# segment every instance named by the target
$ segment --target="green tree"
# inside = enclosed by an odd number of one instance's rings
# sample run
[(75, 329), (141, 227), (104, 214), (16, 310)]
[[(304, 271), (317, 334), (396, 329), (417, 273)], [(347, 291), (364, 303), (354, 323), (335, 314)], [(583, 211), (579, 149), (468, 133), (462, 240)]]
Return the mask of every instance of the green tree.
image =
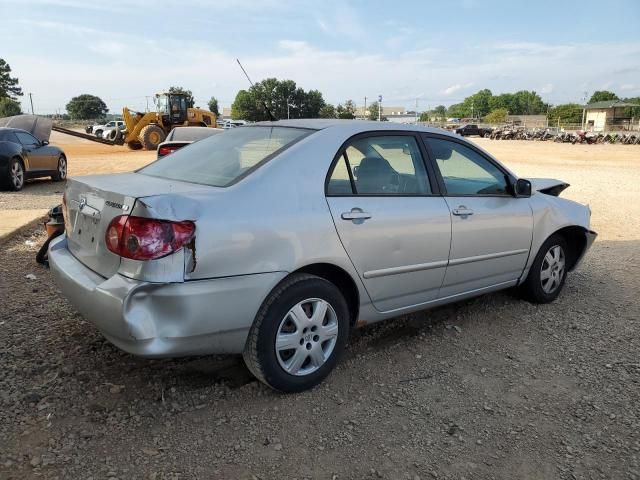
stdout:
[(22, 89), (18, 85), (18, 78), (14, 77), (11, 77), (11, 68), (5, 60), (0, 58), (0, 98), (4, 98), (8, 97), (17, 100), (18, 97), (23, 95)]
[(551, 126), (556, 125), (559, 119), (561, 124), (579, 124), (582, 122), (583, 106), (575, 103), (571, 103), (567, 104), (561, 104), (549, 109), (547, 117)]
[(183, 94), (186, 96), (186, 100), (187, 106), (188, 108), (192, 108), (194, 105), (195, 101), (191, 90), (184, 89), (183, 87), (176, 86), (172, 86), (168, 89), (168, 93)]
[(320, 110), (319, 115), (320, 118), (337, 118), (337, 114), (336, 109), (332, 104), (325, 104), (325, 106)]
[(98, 97), (90, 94), (83, 94), (72, 98), (66, 106), (66, 109), (72, 119), (95, 119), (104, 117), (108, 111), (106, 104)]
[(595, 91), (587, 103), (589, 104), (602, 101), (608, 101), (619, 100), (619, 97), (615, 93), (605, 90), (600, 91)]
[(220, 115), (218, 101), (213, 95), (208, 102), (208, 106), (210, 111), (216, 115), (216, 117), (219, 117)]
[(503, 108), (499, 108), (492, 111), (484, 117), (484, 121), (488, 123), (503, 123), (507, 120), (508, 114), (509, 114), (507, 110)]
[(353, 101), (350, 99), (343, 104), (345, 105), (339, 104), (336, 109), (337, 118), (344, 119), (355, 119), (356, 107)]
[(462, 118), (470, 116), (470, 110), (468, 113), (465, 108), (464, 104), (460, 103), (458, 104), (454, 104), (450, 106), (447, 110), (447, 116), (451, 118)]
[(634, 104), (639, 105), (638, 107), (631, 107), (625, 108), (624, 112), (625, 116), (636, 118), (640, 117), (640, 101), (640, 97), (629, 97), (624, 99), (624, 102), (630, 103)]
[(430, 120), (430, 112), (422, 112), (419, 117), (419, 121), (422, 122), (429, 122)]
[(21, 108), (20, 103), (13, 99), (8, 97), (0, 98), (0, 117), (7, 117), (21, 114)]
[(378, 120), (379, 110), (379, 106), (378, 102), (372, 102), (367, 108), (368, 113), (367, 115), (367, 119), (376, 121)]
[(274, 78), (268, 78), (255, 84), (247, 90), (239, 90), (232, 105), (232, 118), (253, 121), (269, 120), (269, 114), (265, 108), (265, 104), (276, 119), (293, 118), (318, 118), (322, 109), (326, 104), (321, 93), (317, 90), (311, 90), (307, 92), (297, 86), (293, 80), (278, 80)]
[(434, 116), (438, 119), (442, 119), (446, 118), (447, 110), (445, 106), (443, 105), (438, 105), (433, 111)]

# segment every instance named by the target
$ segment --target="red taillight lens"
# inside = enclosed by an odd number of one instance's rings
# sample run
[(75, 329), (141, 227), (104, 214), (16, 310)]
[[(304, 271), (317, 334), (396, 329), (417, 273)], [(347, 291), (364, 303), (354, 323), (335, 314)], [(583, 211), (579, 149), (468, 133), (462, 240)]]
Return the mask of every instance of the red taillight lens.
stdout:
[(177, 222), (122, 215), (111, 220), (105, 234), (105, 242), (108, 249), (112, 252), (123, 257), (138, 260), (151, 260), (166, 256), (180, 249), (193, 238), (195, 230), (195, 224), (190, 221)]
[(175, 146), (163, 146), (158, 149), (158, 156), (164, 156), (169, 154), (172, 153), (180, 148), (181, 147)]

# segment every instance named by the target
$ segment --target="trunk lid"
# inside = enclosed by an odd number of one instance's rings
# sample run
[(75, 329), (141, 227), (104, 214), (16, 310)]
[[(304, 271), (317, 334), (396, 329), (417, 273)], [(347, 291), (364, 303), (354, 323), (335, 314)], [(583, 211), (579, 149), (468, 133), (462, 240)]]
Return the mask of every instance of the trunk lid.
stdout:
[(122, 258), (108, 250), (105, 243), (105, 233), (112, 219), (118, 216), (131, 214), (138, 199), (151, 196), (192, 192), (207, 187), (133, 173), (92, 176), (69, 178), (65, 190), (67, 215), (66, 230), (69, 251), (85, 266), (104, 277), (110, 277), (118, 271)]

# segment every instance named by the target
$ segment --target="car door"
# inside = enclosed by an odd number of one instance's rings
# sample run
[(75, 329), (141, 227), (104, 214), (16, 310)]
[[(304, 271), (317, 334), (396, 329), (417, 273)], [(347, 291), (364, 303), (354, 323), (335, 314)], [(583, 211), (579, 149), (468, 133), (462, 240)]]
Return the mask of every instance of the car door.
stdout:
[(441, 298), (508, 283), (520, 278), (527, 261), (532, 241), (533, 219), (529, 198), (516, 198), (510, 192), (511, 176), (491, 159), (465, 142), (442, 136), (423, 135), (434, 162), (442, 191), (451, 212), (452, 226), (452, 237), (449, 263), (440, 294)]
[(362, 280), (375, 308), (380, 311), (389, 311), (423, 303), (436, 299), (445, 274), (450, 245), (451, 220), (446, 202), (438, 193), (433, 171), (429, 173), (418, 138), (412, 134), (391, 132), (360, 135), (349, 140), (337, 154), (326, 184), (326, 197), (340, 240)]
[(22, 132), (16, 131), (15, 134), (22, 146), (24, 155), (28, 158), (28, 170), (32, 171), (56, 169), (50, 167), (51, 159), (51, 152), (43, 146), (41, 142), (32, 135), (26, 132)]

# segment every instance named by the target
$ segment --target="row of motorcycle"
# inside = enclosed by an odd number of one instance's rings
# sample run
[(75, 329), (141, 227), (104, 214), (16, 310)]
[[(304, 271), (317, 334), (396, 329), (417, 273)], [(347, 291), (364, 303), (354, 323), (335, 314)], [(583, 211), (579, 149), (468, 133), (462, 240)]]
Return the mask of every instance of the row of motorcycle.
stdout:
[(587, 144), (615, 144), (640, 145), (640, 132), (615, 132), (605, 133), (589, 132), (581, 130), (573, 132), (553, 132), (549, 129), (530, 129), (506, 126), (493, 129), (488, 135), (488, 138), (502, 140), (524, 140), (553, 141), (558, 143)]

